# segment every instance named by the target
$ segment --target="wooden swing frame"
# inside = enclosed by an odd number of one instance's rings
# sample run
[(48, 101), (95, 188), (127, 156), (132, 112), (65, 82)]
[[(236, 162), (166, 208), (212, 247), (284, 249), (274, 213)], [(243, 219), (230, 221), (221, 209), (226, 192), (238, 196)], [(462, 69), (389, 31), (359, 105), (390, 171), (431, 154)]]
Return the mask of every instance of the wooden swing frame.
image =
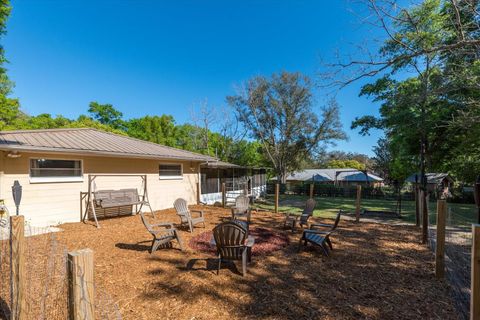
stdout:
[[(96, 207), (99, 207), (98, 202), (96, 204), (95, 193), (103, 191), (107, 191), (105, 190), (93, 190), (92, 186), (97, 177), (138, 177), (142, 179), (142, 187), (143, 191), (141, 195), (138, 193), (138, 189), (135, 189), (138, 197), (138, 201), (126, 202), (119, 203), (118, 205), (113, 204), (107, 205), (109, 206), (102, 209), (129, 206), (135, 206), (135, 215), (141, 212), (144, 205), (148, 207), (153, 216), (154, 213), (149, 202), (147, 188), (147, 174), (88, 174), (88, 190), (86, 194), (86, 205), (85, 210), (82, 217), (82, 222), (88, 221), (88, 214), (90, 209), (91, 211), (97, 228), (100, 228), (100, 224), (99, 224), (96, 211)], [(122, 192), (122, 190), (107, 190), (112, 192)], [(82, 200), (85, 196), (81, 198)]]

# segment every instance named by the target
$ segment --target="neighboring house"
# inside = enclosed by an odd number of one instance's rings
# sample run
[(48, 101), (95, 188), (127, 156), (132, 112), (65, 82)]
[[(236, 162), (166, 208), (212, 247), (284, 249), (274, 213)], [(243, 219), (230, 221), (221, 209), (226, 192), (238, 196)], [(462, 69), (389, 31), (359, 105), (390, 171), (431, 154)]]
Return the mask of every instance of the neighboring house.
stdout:
[(88, 175), (93, 174), (120, 174), (123, 176), (107, 177), (98, 177), (93, 186), (94, 190), (136, 188), (141, 192), (142, 182), (140, 177), (127, 174), (146, 174), (148, 195), (153, 211), (172, 207), (175, 199), (181, 197), (186, 199), (190, 205), (196, 203), (199, 198), (200, 165), (212, 162), (218, 162), (215, 158), (107, 132), (90, 129), (53, 129), (49, 130), (0, 131), (0, 199), (4, 199), (11, 214), (15, 212), (11, 189), (15, 180), (19, 181), (23, 188), (23, 194), (19, 212), (34, 224), (41, 225), (50, 225), (59, 223), (80, 221), (80, 193), (88, 191)]
[[(445, 173), (427, 173), (425, 174), (427, 181), (427, 190), (430, 192), (441, 192), (448, 193), (453, 186), (454, 180), (449, 174)], [(414, 173), (405, 180), (411, 184), (420, 183), (420, 173)]]
[(354, 186), (360, 184), (367, 184), (374, 186), (378, 186), (383, 184), (383, 179), (369, 172), (366, 173), (356, 169), (347, 168), (343, 169), (307, 169), (290, 174), (286, 179), (287, 183), (312, 182), (330, 184), (341, 186)]
[(240, 194), (245, 194), (257, 198), (266, 192), (266, 170), (263, 168), (255, 168), (239, 166), (224, 162), (223, 161), (205, 163), (201, 165), (201, 195), (200, 202), (208, 204), (212, 204), (222, 201), (222, 184), (225, 184), (226, 198), (227, 202), (233, 202), (236, 197)]

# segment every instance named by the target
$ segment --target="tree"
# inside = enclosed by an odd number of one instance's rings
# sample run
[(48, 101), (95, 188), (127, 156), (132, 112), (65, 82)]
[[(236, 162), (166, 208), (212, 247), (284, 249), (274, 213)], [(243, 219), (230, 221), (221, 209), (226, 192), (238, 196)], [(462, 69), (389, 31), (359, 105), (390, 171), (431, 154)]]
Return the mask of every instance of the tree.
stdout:
[(329, 168), (341, 169), (344, 168), (350, 168), (360, 170), (366, 170), (365, 165), (361, 163), (356, 160), (331, 160), (327, 162), (326, 167)]
[[(373, 163), (371, 158), (367, 155), (354, 152), (349, 152), (339, 151), (335, 150), (335, 151), (324, 152), (318, 156), (315, 167), (328, 167), (329, 163), (333, 161), (340, 161), (342, 162), (354, 160), (356, 164), (352, 166), (357, 166), (361, 165), (362, 166), (361, 170), (372, 170)], [(341, 165), (345, 168), (349, 166)], [(341, 166), (337, 168), (342, 168)]]
[(336, 140), (345, 138), (345, 134), (342, 130), (338, 114), (338, 104), (334, 101), (330, 101), (328, 105), (321, 109), (321, 118), (313, 111), (314, 104), (311, 89), (311, 83), (309, 78), (298, 73), (283, 72), (278, 74), (274, 74), (269, 78), (258, 76), (246, 82), (243, 90), (237, 95), (227, 97), (227, 101), (236, 111), (239, 119), (250, 133), (252, 138), (256, 139), (261, 143), (266, 156), (270, 161), (279, 181), (284, 182), (288, 173), (299, 169), (302, 159), (317, 151), (321, 144), (331, 143)]
[(126, 132), (129, 136), (148, 141), (173, 147), (177, 146), (176, 128), (174, 118), (169, 115), (162, 115), (160, 116), (147, 116), (140, 118), (131, 119), (125, 123)]
[(116, 129), (122, 128), (124, 124), (122, 118), (124, 114), (116, 109), (110, 104), (100, 104), (94, 101), (90, 103), (88, 111), (92, 116), (96, 120), (103, 124), (111, 126)]
[[(462, 128), (453, 128), (451, 119), (455, 119), (462, 109), (469, 108), (467, 100), (479, 95), (471, 93), (479, 90), (478, 81), (480, 75), (471, 73), (469, 66), (475, 66), (480, 50), (478, 1), (434, 0), (427, 0), (403, 9), (394, 0), (367, 0), (366, 3), (374, 18), (373, 24), (379, 27), (386, 36), (377, 54), (367, 54), (365, 59), (352, 59), (348, 62), (335, 64), (338, 71), (335, 75), (345, 75), (344, 70), (353, 70), (353, 74), (337, 81), (341, 87), (362, 78), (375, 76), (379, 78), (373, 83), (363, 87), (361, 94), (371, 96), (382, 104), (379, 118), (368, 116), (357, 119), (351, 127), (362, 127), (361, 133), (368, 133), (369, 128), (379, 128), (385, 130), (386, 136), (394, 151), (401, 155), (414, 158), (420, 169), (420, 185), (424, 192), (423, 202), (426, 203), (426, 181), (425, 172), (430, 168), (440, 167), (446, 154), (439, 153), (450, 148), (458, 138), (458, 134), (451, 138), (444, 134), (449, 130), (461, 132)], [(423, 242), (427, 242), (428, 230), (428, 212), (424, 209)], [(398, 157), (393, 157), (393, 163), (398, 161)]]

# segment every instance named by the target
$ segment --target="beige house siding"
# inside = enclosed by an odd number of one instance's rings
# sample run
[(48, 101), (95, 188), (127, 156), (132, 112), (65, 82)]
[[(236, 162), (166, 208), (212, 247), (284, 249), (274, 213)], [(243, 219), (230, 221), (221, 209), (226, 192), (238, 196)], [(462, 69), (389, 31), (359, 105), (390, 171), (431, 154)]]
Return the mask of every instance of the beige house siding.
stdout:
[[(98, 157), (76, 155), (23, 153), (20, 158), (8, 158), (2, 151), (0, 163), (0, 198), (5, 200), (11, 214), (15, 212), (13, 200), (11, 193), (11, 187), (14, 181), (18, 180), (23, 188), (23, 195), (20, 210), (23, 215), (35, 225), (54, 225), (59, 223), (80, 221), (80, 192), (88, 191), (88, 174), (147, 174), (148, 196), (153, 209), (158, 210), (172, 207), (175, 199), (182, 196), (191, 204), (196, 204), (199, 163), (187, 161), (164, 161), (122, 158)], [(81, 160), (83, 169), (83, 182), (65, 182), (31, 183), (29, 173), (29, 162), (31, 158), (72, 159)], [(138, 188), (141, 193), (141, 177), (97, 177), (95, 184), (96, 190), (107, 189)], [(161, 180), (158, 173), (159, 163), (181, 163), (183, 167), (183, 179)]]

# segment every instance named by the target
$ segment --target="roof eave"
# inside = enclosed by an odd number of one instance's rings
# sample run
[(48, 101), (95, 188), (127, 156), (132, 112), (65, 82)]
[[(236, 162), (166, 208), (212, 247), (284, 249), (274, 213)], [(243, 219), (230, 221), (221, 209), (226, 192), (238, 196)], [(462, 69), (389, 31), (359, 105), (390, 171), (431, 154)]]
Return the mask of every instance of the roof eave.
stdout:
[(36, 153), (43, 153), (64, 154), (86, 156), (112, 157), (121, 158), (139, 159), (160, 160), (166, 160), (189, 161), (200, 162), (215, 161), (210, 158), (192, 157), (180, 157), (170, 156), (170, 157), (151, 155), (146, 155), (127, 153), (122, 153), (102, 151), (85, 150), (77, 149), (58, 149), (52, 148), (30, 147), (4, 146), (6, 145), (0, 147), (0, 150), (5, 151), (16, 151)]

